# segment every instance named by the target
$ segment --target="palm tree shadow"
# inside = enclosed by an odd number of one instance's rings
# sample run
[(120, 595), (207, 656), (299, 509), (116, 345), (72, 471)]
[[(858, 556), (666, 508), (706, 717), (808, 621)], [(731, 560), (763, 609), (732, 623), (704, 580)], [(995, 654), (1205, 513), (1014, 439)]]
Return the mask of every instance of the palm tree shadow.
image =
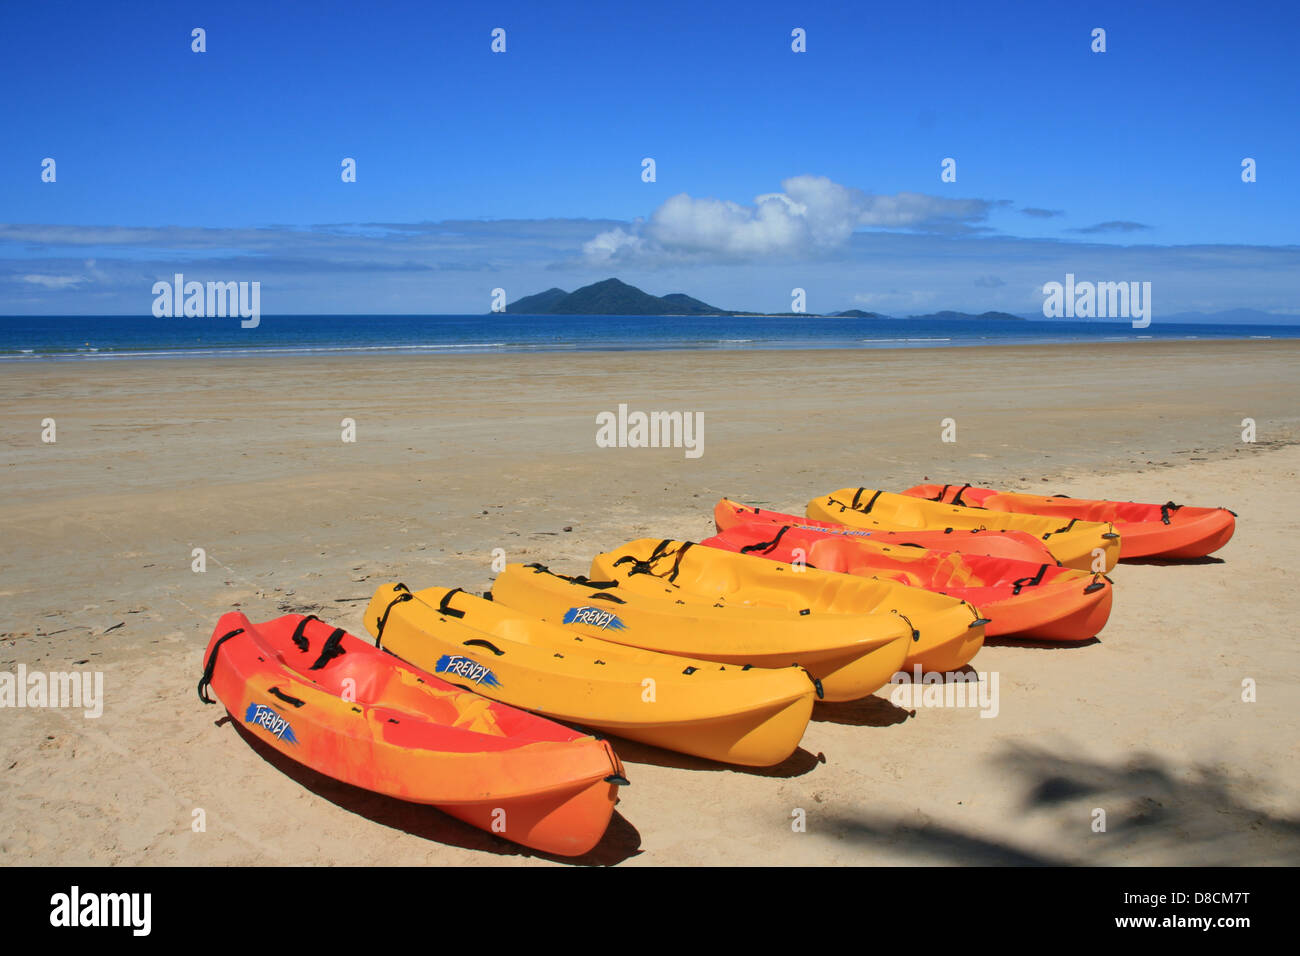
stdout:
[(287, 757), (255, 736), (227, 714), (214, 723), (218, 726), (228, 722), (260, 757), (300, 785), (341, 808), (385, 826), (433, 842), (505, 856), (524, 856), (577, 865), (600, 866), (615, 865), (640, 853), (641, 834), (616, 810), (600, 843), (581, 857), (566, 857), (549, 854), (519, 845), (452, 817), (432, 806), (404, 801), (347, 784), (312, 769)]
[[(1046, 819), (1056, 828), (1057, 836), (1036, 846), (1021, 846), (1010, 840), (964, 832), (946, 825), (873, 817), (838, 816), (830, 821), (831, 827), (851, 841), (926, 858), (930, 862), (971, 865), (1112, 865), (1239, 866), (1244, 864), (1293, 866), (1300, 862), (1300, 818), (1277, 815), (1246, 804), (1235, 795), (1232, 776), (1215, 767), (1174, 768), (1146, 753), (1112, 763), (1067, 757), (1058, 752), (1016, 745), (993, 759), (1001, 774), (1021, 787), (1020, 811), (1024, 818)], [(1097, 830), (1098, 810), (1104, 811), (1104, 830)]]

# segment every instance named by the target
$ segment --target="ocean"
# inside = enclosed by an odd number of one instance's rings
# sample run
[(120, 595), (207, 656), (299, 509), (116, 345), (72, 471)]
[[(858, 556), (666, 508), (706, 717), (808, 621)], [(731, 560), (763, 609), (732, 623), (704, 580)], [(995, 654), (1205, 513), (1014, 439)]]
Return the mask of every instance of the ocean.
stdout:
[(263, 316), (257, 328), (243, 329), (238, 318), (179, 318), (80, 316), (0, 317), (0, 361), (93, 360), (376, 352), (426, 354), (695, 350), (886, 349), (1160, 340), (1300, 338), (1300, 326), (1196, 323), (1162, 324), (1156, 317), (1146, 329), (1134, 329), (1129, 322), (957, 319), (871, 319), (843, 317), (548, 316), (480, 315), (433, 315)]

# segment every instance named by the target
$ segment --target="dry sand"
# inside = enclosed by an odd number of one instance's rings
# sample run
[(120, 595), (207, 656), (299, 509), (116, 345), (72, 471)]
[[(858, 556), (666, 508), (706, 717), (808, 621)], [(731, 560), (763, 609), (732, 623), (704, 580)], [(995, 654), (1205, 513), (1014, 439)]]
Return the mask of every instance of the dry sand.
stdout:
[[(631, 779), (607, 838), (585, 862), (671, 864), (1103, 863), (1124, 865), (1300, 862), (1299, 680), (1292, 627), (1300, 608), (1291, 570), (1298, 563), (1296, 491), (1300, 343), (1274, 340), (853, 352), (726, 352), (38, 363), (1, 366), (0, 670), (102, 670), (107, 701), (100, 719), (58, 709), (0, 709), (0, 862), (12, 864), (492, 864), (549, 861), (438, 813), (336, 784), (249, 743), (194, 695), (204, 647), (219, 613), (238, 605), (255, 618), (310, 611), (359, 633), (364, 600), (384, 581), (490, 587), (490, 551), (583, 573), (591, 554), (638, 536), (702, 538), (719, 495), (795, 512), (813, 495), (854, 483), (899, 489), (927, 477), (1084, 495), (1227, 506), (1240, 513), (1237, 535), (1217, 560), (1188, 566), (1121, 565), (1114, 614), (1096, 644), (1066, 648), (987, 646), (973, 666), (999, 675), (1000, 712), (896, 708), (884, 692), (856, 704), (820, 705), (797, 754), (772, 771), (737, 770), (615, 739)], [(596, 448), (596, 414), (625, 403), (633, 409), (703, 411), (704, 451)], [(956, 419), (957, 443), (940, 442), (941, 419)], [(39, 441), (43, 418), (57, 420), (57, 443)], [(357, 442), (340, 441), (342, 418), (357, 420)], [(207, 551), (207, 573), (190, 571), (194, 547)], [(1244, 417), (1257, 422), (1258, 442), (1241, 442)], [(1258, 702), (1241, 701), (1245, 678), (1258, 681)], [(1107, 832), (1092, 832), (1093, 808), (1107, 810)], [(792, 832), (793, 809), (807, 811), (807, 833)], [(191, 830), (194, 809), (205, 810), (206, 832)]]

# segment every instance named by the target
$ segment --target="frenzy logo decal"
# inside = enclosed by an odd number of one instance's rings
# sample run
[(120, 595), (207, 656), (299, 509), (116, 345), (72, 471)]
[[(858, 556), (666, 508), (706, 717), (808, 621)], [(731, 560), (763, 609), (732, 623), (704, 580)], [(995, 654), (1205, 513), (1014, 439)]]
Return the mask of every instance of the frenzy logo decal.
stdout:
[(790, 527), (803, 530), (810, 530), (819, 532), (844, 536), (865, 537), (871, 536), (873, 532), (859, 529), (845, 528), (846, 529), (827, 528), (811, 525), (795, 524), (791, 523)]
[(569, 608), (565, 613), (562, 620), (566, 624), (581, 624), (602, 629), (625, 630), (626, 626), (622, 620), (612, 612), (599, 608), (588, 606)]
[(278, 738), (293, 744), (298, 743), (289, 721), (273, 709), (263, 704), (250, 703), (245, 716), (245, 722), (260, 726)]
[(490, 687), (500, 687), (500, 681), (491, 669), (469, 658), (457, 655), (442, 655), (435, 665), (435, 673), (456, 675), (471, 680), (476, 684), (484, 684)]

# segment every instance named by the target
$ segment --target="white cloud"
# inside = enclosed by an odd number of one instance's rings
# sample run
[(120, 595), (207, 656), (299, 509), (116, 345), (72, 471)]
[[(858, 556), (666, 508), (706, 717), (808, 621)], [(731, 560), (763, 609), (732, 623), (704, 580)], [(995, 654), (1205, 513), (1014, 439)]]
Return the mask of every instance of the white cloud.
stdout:
[(684, 193), (669, 198), (643, 223), (634, 224), (630, 230), (619, 227), (601, 233), (584, 245), (584, 255), (591, 264), (650, 259), (679, 260), (709, 258), (744, 260), (777, 255), (810, 255), (843, 246), (858, 227), (939, 231), (967, 230), (984, 219), (997, 203), (981, 200), (959, 200), (906, 192), (890, 196), (869, 194), (820, 176), (800, 175), (782, 181), (782, 192), (759, 195), (750, 205), (714, 198), (696, 198)]
[(607, 262), (621, 255), (635, 254), (644, 242), (641, 238), (628, 232), (620, 227), (600, 233), (583, 245), (583, 254), (592, 263)]
[(84, 277), (78, 276), (60, 276), (36, 274), (27, 274), (18, 277), (20, 281), (50, 289), (64, 289), (78, 285), (86, 281)]

